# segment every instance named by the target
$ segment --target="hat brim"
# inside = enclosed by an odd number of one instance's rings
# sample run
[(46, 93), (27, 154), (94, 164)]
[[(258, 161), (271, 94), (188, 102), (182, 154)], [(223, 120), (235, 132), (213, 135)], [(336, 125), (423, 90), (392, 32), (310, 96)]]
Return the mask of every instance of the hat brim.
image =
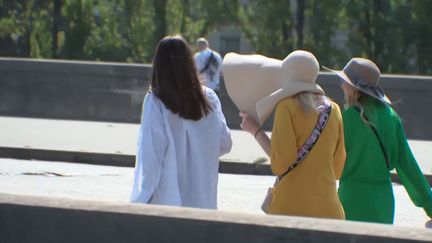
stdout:
[(259, 119), (256, 108), (256, 103), (277, 90), (281, 88), (281, 61), (276, 59), (269, 58), (261, 55), (243, 55), (235, 53), (227, 53), (223, 60), (223, 70), (225, 85), (229, 96), (240, 111), (248, 112), (257, 122)]
[(274, 110), (279, 102), (288, 97), (290, 97), (302, 92), (308, 92), (320, 94), (324, 95), (325, 93), (323, 89), (319, 85), (315, 83), (297, 82), (290, 81), (288, 84), (289, 87), (280, 89), (265, 97), (261, 100), (256, 103), (256, 108), (258, 116), (258, 121), (261, 125), (269, 118), (271, 114)]
[(292, 96), (298, 93), (307, 91), (323, 94), (325, 93), (320, 86), (314, 83), (287, 81), (282, 72), (282, 61), (277, 59), (270, 58), (260, 55), (243, 55), (235, 53), (227, 53), (224, 58), (222, 66), (225, 84), (229, 96), (240, 111), (244, 111), (253, 117), (261, 125), (266, 121), (273, 111), (279, 101), (287, 97)]
[(392, 102), (390, 100), (386, 95), (380, 96), (378, 96), (374, 93), (366, 89), (364, 89), (354, 84), (351, 80), (343, 71), (335, 70), (329, 68), (324, 66), (322, 66), (322, 68), (328, 71), (335, 73), (338, 77), (340, 79), (351, 86), (358, 90), (359, 90), (368, 95), (374, 98), (387, 105), (391, 105)]

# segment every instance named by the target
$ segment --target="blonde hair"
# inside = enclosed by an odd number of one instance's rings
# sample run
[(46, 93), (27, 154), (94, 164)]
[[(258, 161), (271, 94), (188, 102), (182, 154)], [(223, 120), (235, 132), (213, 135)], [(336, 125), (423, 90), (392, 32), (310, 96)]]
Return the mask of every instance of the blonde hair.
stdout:
[(312, 111), (318, 113), (319, 111), (318, 107), (322, 105), (324, 100), (326, 98), (324, 95), (315, 93), (307, 92), (302, 92), (298, 94), (297, 93), (296, 98), (297, 100), (305, 112), (310, 112)]
[(344, 108), (347, 109), (352, 106), (356, 107), (358, 108), (360, 112), (360, 116), (363, 122), (369, 125), (373, 126), (373, 124), (368, 121), (365, 117), (364, 110), (363, 106), (360, 104), (358, 100), (364, 95), (361, 91), (349, 85), (345, 85), (344, 91), (345, 101)]

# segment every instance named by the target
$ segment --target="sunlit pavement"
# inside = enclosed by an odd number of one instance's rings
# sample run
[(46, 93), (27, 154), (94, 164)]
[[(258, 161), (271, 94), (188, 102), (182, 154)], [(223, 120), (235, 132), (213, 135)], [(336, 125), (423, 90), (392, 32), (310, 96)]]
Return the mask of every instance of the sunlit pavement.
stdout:
[[(128, 202), (133, 176), (133, 168), (79, 164), (56, 162), (32, 161), (8, 159), (0, 159), (0, 192), (5, 193), (66, 198), (91, 200)], [(238, 175), (220, 174), (218, 193), (218, 206), (220, 210), (261, 214), (260, 206), (268, 187), (273, 184), (275, 179), (271, 176)], [(422, 209), (417, 208), (413, 205), (402, 185), (394, 184), (394, 189), (396, 200), (396, 215), (395, 224), (402, 226), (419, 227), (423, 228), (428, 218)]]
[[(135, 124), (62, 120), (28, 118), (6, 117), (0, 116), (0, 147), (7, 148), (32, 149), (51, 151), (80, 152), (93, 154), (135, 155), (139, 125)], [(225, 161), (250, 164), (259, 161), (267, 160), (268, 165), (268, 157), (251, 135), (245, 131), (237, 130), (232, 130), (233, 147), (230, 153), (223, 156), (221, 160)], [(423, 173), (432, 174), (432, 160), (430, 159), (430, 150), (432, 147), (432, 141), (410, 140), (408, 141), (422, 169)]]

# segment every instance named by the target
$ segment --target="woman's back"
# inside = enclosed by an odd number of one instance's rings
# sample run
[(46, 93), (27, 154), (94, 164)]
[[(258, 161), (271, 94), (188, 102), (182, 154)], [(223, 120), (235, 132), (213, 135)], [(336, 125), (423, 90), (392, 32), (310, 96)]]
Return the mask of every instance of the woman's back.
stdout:
[[(216, 208), (217, 200), (217, 191), (219, 156), (231, 150), (231, 137), (222, 113), (219, 100), (214, 92), (205, 87), (205, 94), (212, 109), (210, 113), (196, 121), (183, 118), (169, 110), (153, 93), (147, 95), (145, 102), (142, 121), (142, 126), (139, 140), (143, 143), (138, 146), (142, 148), (137, 155), (137, 163), (149, 164), (154, 163), (162, 163), (159, 167), (154, 167), (150, 170), (137, 170), (136, 173), (143, 173), (143, 177), (152, 177), (160, 171), (160, 179), (146, 185), (142, 190), (154, 188), (151, 198), (150, 203), (206, 208)], [(141, 194), (139, 189), (135, 186), (131, 201), (137, 201)], [(147, 126), (152, 129), (152, 133), (145, 132)], [(144, 143), (151, 140), (151, 147)], [(164, 147), (158, 151), (152, 147)], [(135, 181), (136, 186), (143, 182)]]
[(218, 158), (223, 154), (229, 152), (232, 144), (229, 130), (221, 110), (219, 99), (213, 91), (202, 87), (198, 75), (190, 46), (182, 36), (167, 36), (159, 42), (153, 62), (153, 71), (151, 83), (152, 92), (148, 93), (144, 101), (136, 158), (135, 177), (131, 200), (135, 202), (208, 208), (216, 208), (217, 200)]
[(389, 167), (387, 167), (387, 163), (380, 145), (379, 141), (370, 126), (361, 119), (359, 108), (351, 107), (343, 112), (343, 117), (345, 129), (346, 141), (346, 150), (349, 155), (346, 162), (341, 182), (344, 183), (351, 180), (359, 182), (367, 182), (371, 183), (378, 182), (385, 182), (390, 183), (390, 168), (394, 168), (393, 162), (398, 160), (398, 141), (401, 140), (397, 137), (400, 132), (398, 128), (399, 118), (392, 108), (383, 104), (374, 98), (365, 96), (358, 102), (363, 106), (364, 113), (372, 126), (374, 126), (385, 149), (389, 162)]
[[(350, 220), (386, 223), (393, 223), (394, 207), (394, 200), (389, 169), (379, 141), (370, 126), (361, 117), (359, 108), (352, 106), (343, 112), (344, 129), (346, 141), (347, 158), (339, 186), (339, 192), (340, 198), (345, 210), (347, 219)], [(397, 161), (397, 135), (396, 122), (393, 110), (372, 97), (364, 96), (358, 101), (362, 108), (365, 116), (369, 122), (376, 130), (382, 142), (389, 160), (389, 166), (392, 167), (391, 161)]]
[[(283, 214), (332, 218), (343, 218), (344, 214), (337, 195), (336, 188), (336, 181), (339, 177), (341, 173), (345, 159), (343, 132), (339, 107), (332, 101), (332, 109), (329, 120), (319, 139), (310, 152), (300, 165), (282, 179), (276, 188), (276, 196), (270, 208), (270, 212), (276, 214)], [(272, 169), (275, 174), (279, 175), (286, 171), (287, 167), (295, 161), (298, 150), (311, 135), (312, 130), (315, 126), (318, 118), (318, 114), (314, 112), (305, 112), (295, 97), (290, 97), (282, 101), (277, 105), (271, 143), (272, 152), (271, 157)]]
[(360, 113), (356, 108), (352, 107), (343, 112), (345, 131), (347, 155), (347, 159), (340, 183), (339, 194), (347, 215), (347, 219), (361, 221), (387, 223), (393, 223), (394, 217), (394, 198), (389, 170), (396, 169), (399, 176), (414, 204), (424, 208), (428, 215), (432, 215), (432, 195), (429, 185), (422, 174), (412, 153), (407, 142), (401, 121), (396, 112), (389, 106), (383, 104), (371, 97), (365, 96), (358, 101), (364, 109), (364, 113), (370, 123), (376, 130), (388, 159), (387, 163), (379, 141), (370, 126), (361, 119)]

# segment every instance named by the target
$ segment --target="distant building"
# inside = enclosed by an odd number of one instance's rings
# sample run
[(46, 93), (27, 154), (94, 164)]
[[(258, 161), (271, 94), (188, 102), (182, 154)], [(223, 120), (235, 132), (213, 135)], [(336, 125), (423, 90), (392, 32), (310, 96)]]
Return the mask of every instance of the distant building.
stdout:
[(234, 26), (227, 25), (222, 27), (217, 31), (209, 34), (208, 38), (211, 48), (219, 52), (222, 57), (229, 52), (235, 52), (244, 54), (253, 53), (254, 51), (252, 47), (242, 33), (240, 29)]

